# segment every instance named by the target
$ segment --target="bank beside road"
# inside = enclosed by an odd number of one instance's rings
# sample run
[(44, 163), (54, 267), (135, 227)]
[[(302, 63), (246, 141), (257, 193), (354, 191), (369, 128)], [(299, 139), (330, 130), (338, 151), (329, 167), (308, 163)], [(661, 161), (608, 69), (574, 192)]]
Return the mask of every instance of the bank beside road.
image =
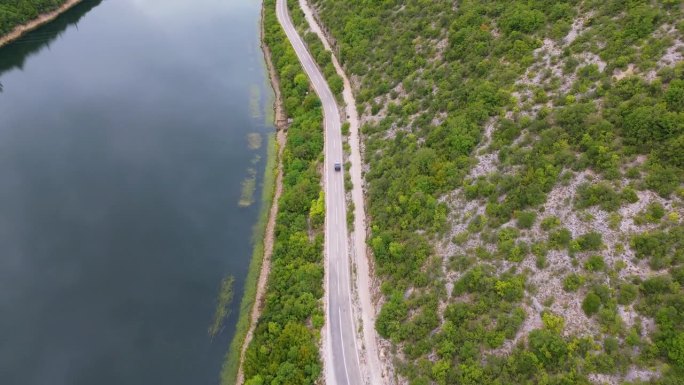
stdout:
[(287, 128), (287, 139), (282, 158), (282, 196), (278, 200), (273, 251), (263, 307), (245, 354), (242, 369), (245, 384), (293, 383), (306, 385), (316, 383), (321, 375), (322, 367), (319, 355), (320, 330), (324, 323), (324, 315), (321, 305), (323, 294), (323, 219), (325, 214), (324, 195), (321, 188), (320, 155), (323, 150), (322, 113), (318, 99), (310, 89), (306, 75), (302, 71), (296, 56), (276, 18), (275, 0), (264, 0), (264, 42), (270, 50), (286, 112), (292, 123)]
[(5, 35), (0, 36), (0, 47), (1, 47), (17, 39), (26, 33), (31, 31), (53, 20), (76, 5), (82, 2), (84, 0), (62, 0), (64, 3), (57, 8), (49, 12), (41, 14), (36, 18), (24, 24), (18, 25)]
[(331, 385), (354, 385), (366, 383), (361, 368), (352, 301), (351, 264), (347, 242), (348, 236), (346, 217), (346, 206), (343, 174), (333, 170), (333, 163), (343, 160), (343, 152), (340, 115), (336, 100), (325, 79), (292, 23), (285, 0), (277, 0), (277, 16), (304, 69), (321, 101), (324, 113), (325, 157), (324, 169), (326, 214), (325, 229), (326, 269), (327, 276), (326, 287), (326, 322), (323, 354), (326, 370), (326, 384)]
[(269, 153), (264, 184), (262, 213), (255, 232), (255, 246), (246, 284), (245, 292), (240, 309), (240, 318), (237, 325), (236, 333), (227, 356), (221, 375), (221, 385), (244, 384), (244, 373), (243, 364), (248, 347), (252, 339), (259, 318), (263, 309), (271, 265), (271, 258), (275, 241), (275, 231), (276, 221), (279, 209), (278, 202), (283, 192), (283, 151), (285, 147), (287, 137), (286, 132), (287, 119), (284, 111), (284, 102), (282, 98), (278, 76), (269, 47), (264, 40), (264, 6), (262, 3), (260, 35), (261, 45), (269, 75), (270, 82), (274, 92), (273, 117), (273, 122), (276, 128), (274, 149), (269, 142)]

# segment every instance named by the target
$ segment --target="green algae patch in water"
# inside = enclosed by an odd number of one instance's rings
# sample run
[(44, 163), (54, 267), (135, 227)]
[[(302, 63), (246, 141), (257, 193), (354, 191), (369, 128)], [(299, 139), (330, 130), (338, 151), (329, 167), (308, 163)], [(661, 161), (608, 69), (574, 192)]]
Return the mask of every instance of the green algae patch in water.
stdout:
[(254, 132), (252, 133), (247, 134), (247, 138), (248, 146), (250, 150), (256, 150), (260, 148), (261, 148), (263, 140), (262, 135), (259, 133)]
[(241, 207), (248, 207), (252, 205), (255, 201), (254, 197), (256, 189), (257, 180), (257, 172), (255, 168), (250, 167), (247, 171), (248, 171), (248, 176), (244, 179), (242, 183), (241, 194), (238, 204)]
[(222, 280), (217, 302), (217, 306), (215, 312), (212, 323), (208, 330), (209, 336), (213, 339), (223, 328), (224, 321), (231, 314), (230, 306), (233, 300), (234, 294), (233, 288), (235, 280), (233, 276), (228, 276)]
[(259, 86), (257, 84), (253, 84), (250, 88), (250, 100), (249, 105), (252, 118), (257, 119), (261, 118), (261, 95)]

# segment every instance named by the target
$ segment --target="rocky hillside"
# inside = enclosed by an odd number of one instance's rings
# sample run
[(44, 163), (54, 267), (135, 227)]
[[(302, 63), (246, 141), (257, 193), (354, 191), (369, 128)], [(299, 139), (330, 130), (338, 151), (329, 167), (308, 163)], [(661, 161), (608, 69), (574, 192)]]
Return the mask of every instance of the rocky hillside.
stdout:
[(684, 63), (684, 13), (681, 1), (412, 0), (406, 1), (312, 0), (313, 6), (333, 39), (340, 58), (353, 80), (363, 122), (370, 238), (383, 298), (376, 329), (389, 342), (400, 383), (419, 384), (684, 384)]

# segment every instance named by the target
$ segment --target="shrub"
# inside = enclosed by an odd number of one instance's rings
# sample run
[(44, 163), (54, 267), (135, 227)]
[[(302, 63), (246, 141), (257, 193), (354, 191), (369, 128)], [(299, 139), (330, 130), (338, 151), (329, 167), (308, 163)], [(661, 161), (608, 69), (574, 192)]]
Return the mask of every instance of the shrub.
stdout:
[(667, 352), (668, 358), (674, 362), (680, 369), (684, 369), (684, 332), (680, 332), (672, 337), (666, 342), (667, 346)]
[(537, 255), (535, 261), (535, 265), (537, 269), (544, 269), (547, 265), (547, 259), (545, 255)]
[(605, 304), (609, 302), (611, 298), (611, 288), (604, 284), (597, 284), (599, 285), (594, 285), (591, 290), (594, 293), (600, 298), (602, 303)]
[(506, 259), (513, 262), (521, 262), (525, 258), (528, 253), (529, 249), (527, 243), (523, 242), (517, 242), (516, 245), (509, 250), (506, 256)]
[(586, 269), (592, 272), (601, 271), (605, 268), (605, 263), (603, 257), (599, 255), (595, 255), (590, 257), (589, 257), (584, 266), (585, 268)]
[(377, 319), (376, 320), (376, 329), (382, 337), (394, 340), (400, 340), (400, 334), (401, 323), (407, 315), (408, 310), (403, 300), (400, 295), (393, 295), (387, 303), (382, 307)]
[(658, 10), (646, 4), (631, 7), (627, 12), (627, 16), (625, 18), (624, 32), (627, 37), (634, 39), (640, 39), (649, 35), (655, 27), (655, 23), (658, 16)]
[(664, 146), (655, 154), (658, 158), (661, 163), (676, 167), (680, 169), (684, 169), (684, 157), (680, 155), (684, 153), (684, 134), (682, 134), (677, 137), (672, 138), (664, 143)]
[(665, 215), (665, 211), (662, 205), (656, 202), (648, 205), (646, 210), (646, 214), (647, 220), (654, 223), (658, 221)]
[(603, 244), (602, 239), (602, 234), (595, 232), (589, 232), (577, 238), (577, 241), (581, 251), (585, 251), (594, 250), (592, 251), (600, 250)]
[(684, 258), (684, 227), (680, 225), (672, 228), (667, 231), (656, 230), (635, 235), (631, 240), (630, 244), (635, 253), (637, 258), (649, 258), (649, 263), (653, 269), (661, 269), (673, 264), (681, 262)]
[(556, 315), (550, 312), (543, 312), (542, 315), (542, 319), (545, 329), (549, 330), (556, 333), (561, 333), (563, 329), (565, 324), (565, 320), (562, 316)]
[(617, 302), (622, 305), (627, 305), (634, 301), (638, 294), (638, 286), (628, 283), (624, 283), (619, 286)]
[(665, 214), (665, 210), (663, 206), (657, 202), (653, 202), (648, 205), (644, 211), (639, 213), (634, 219), (635, 224), (640, 225), (647, 223), (657, 223), (663, 218)]
[(640, 106), (630, 112), (624, 119), (623, 135), (627, 144), (634, 146), (641, 152), (646, 153), (659, 143), (669, 138), (673, 132), (677, 132), (677, 117), (671, 112), (666, 111), (664, 104), (658, 104), (654, 106)]
[(642, 282), (641, 289), (645, 294), (650, 295), (669, 293), (670, 291), (671, 280), (670, 280), (669, 276), (660, 275), (649, 278)]
[(589, 292), (585, 298), (582, 303), (582, 308), (586, 315), (590, 317), (598, 312), (601, 305), (601, 299), (598, 295), (593, 292)]
[(570, 242), (572, 239), (572, 235), (570, 231), (566, 227), (554, 232), (549, 235), (549, 246), (553, 248), (558, 249), (564, 248), (569, 246)]
[(530, 332), (528, 339), (529, 348), (539, 361), (545, 367), (553, 367), (561, 363), (565, 360), (568, 351), (567, 344), (559, 334), (551, 331), (537, 329)]
[(620, 194), (623, 201), (627, 202), (628, 203), (634, 203), (638, 202), (639, 199), (637, 194), (635, 190), (629, 187), (625, 187)]
[(523, 32), (535, 32), (544, 22), (544, 14), (537, 10), (533, 10), (521, 4), (516, 4), (515, 6), (509, 7), (507, 12), (503, 16), (500, 25), (505, 32), (510, 33), (514, 31)]
[(667, 108), (672, 111), (679, 112), (684, 111), (684, 80), (679, 79), (675, 79), (670, 83), (668, 88), (665, 94), (665, 99), (667, 103)]
[(543, 230), (548, 231), (560, 225), (560, 220), (558, 217), (554, 216), (551, 216), (547, 217), (542, 220), (540, 225)]
[(517, 220), (517, 227), (523, 229), (530, 229), (533, 225), (536, 219), (536, 213), (528, 211), (524, 211), (526, 212), (519, 212), (516, 214)]
[(608, 211), (615, 211), (621, 206), (621, 197), (611, 186), (604, 182), (592, 185), (585, 183), (582, 184), (577, 188), (576, 203), (577, 208), (585, 208), (597, 205), (602, 209)]
[(580, 275), (573, 273), (566, 276), (566, 277), (563, 281), (563, 287), (565, 291), (572, 292), (577, 291), (579, 288), (584, 282), (584, 277)]
[(679, 187), (682, 179), (682, 172), (676, 168), (655, 162), (649, 166), (649, 172), (645, 179), (646, 186), (651, 190), (656, 192), (661, 196), (666, 198)]
[(467, 227), (467, 230), (471, 233), (479, 233), (484, 227), (486, 223), (486, 218), (482, 215), (476, 215), (469, 223)]
[(338, 75), (337, 74), (333, 74), (328, 78), (328, 82), (330, 87), (333, 94), (338, 95), (343, 91), (344, 85), (343, 79)]

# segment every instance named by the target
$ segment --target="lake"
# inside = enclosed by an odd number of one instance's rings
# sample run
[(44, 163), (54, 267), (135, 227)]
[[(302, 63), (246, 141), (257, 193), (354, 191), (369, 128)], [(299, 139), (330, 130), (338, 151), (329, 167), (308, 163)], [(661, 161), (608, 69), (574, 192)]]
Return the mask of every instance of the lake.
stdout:
[[(252, 251), (252, 231), (258, 217), (268, 138), (274, 130), (269, 115), (272, 97), (259, 45), (260, 2), (255, 0), (87, 0), (49, 24), (0, 49), (0, 311), (0, 383), (4, 385), (86, 385), (215, 384), (237, 320), (237, 312)], [(230, 274), (235, 277), (235, 298), (220, 334), (212, 339), (209, 334), (221, 280)]]

